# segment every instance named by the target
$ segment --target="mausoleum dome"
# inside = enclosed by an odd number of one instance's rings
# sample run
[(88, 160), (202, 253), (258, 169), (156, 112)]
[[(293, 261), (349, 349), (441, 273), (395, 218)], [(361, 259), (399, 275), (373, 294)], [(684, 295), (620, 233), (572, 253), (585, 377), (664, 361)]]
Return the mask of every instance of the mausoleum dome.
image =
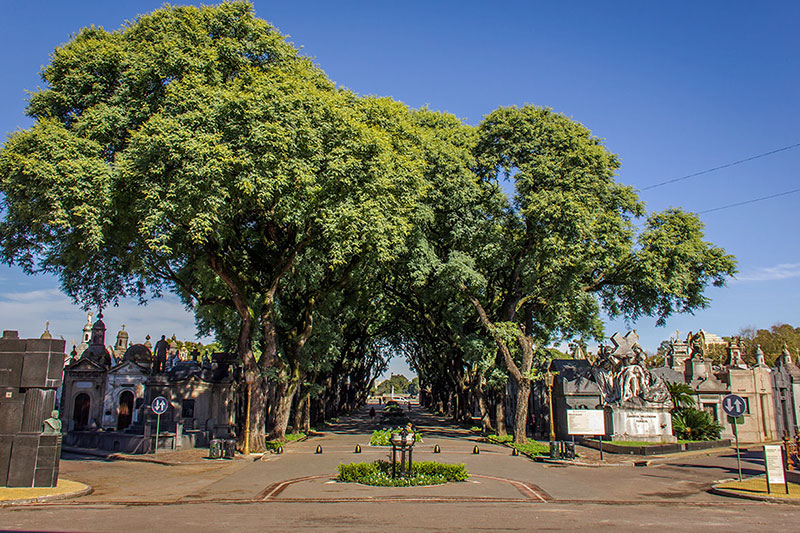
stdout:
[(150, 349), (143, 344), (133, 344), (125, 352), (123, 356), (123, 360), (130, 361), (140, 364), (151, 364), (152, 358), (152, 353)]

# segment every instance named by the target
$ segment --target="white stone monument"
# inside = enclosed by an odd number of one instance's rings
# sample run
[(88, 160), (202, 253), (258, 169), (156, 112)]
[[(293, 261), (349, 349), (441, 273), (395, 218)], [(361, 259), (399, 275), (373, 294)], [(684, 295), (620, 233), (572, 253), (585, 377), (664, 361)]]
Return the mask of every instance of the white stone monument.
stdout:
[(598, 361), (593, 370), (594, 377), (601, 391), (603, 404), (606, 414), (606, 427), (608, 437), (612, 440), (658, 442), (676, 442), (676, 437), (672, 434), (671, 411), (673, 405), (665, 383), (646, 368), (644, 360), (645, 354), (637, 344), (638, 334), (634, 330), (623, 336), (616, 332), (611, 338), (614, 348), (601, 347)]

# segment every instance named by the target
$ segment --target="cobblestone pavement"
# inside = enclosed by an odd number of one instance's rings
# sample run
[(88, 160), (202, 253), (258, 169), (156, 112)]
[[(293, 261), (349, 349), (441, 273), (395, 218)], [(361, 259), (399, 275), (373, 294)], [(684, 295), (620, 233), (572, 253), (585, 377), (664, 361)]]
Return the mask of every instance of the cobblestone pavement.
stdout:
[[(161, 530), (196, 526), (205, 530), (297, 528), (315, 530), (504, 530), (544, 528), (568, 531), (585, 527), (613, 530), (648, 530), (658, 527), (674, 530), (751, 531), (796, 525), (800, 519), (800, 507), (734, 500), (707, 493), (713, 482), (736, 475), (736, 455), (729, 449), (664, 457), (644, 467), (633, 466), (628, 458), (614, 457), (606, 468), (544, 464), (511, 455), (507, 447), (480, 442), (476, 434), (415, 407), (409, 416), (422, 431), (424, 440), (415, 447), (414, 459), (466, 464), (471, 480), (432, 487), (380, 488), (335, 482), (337, 464), (389, 458), (388, 448), (368, 446), (370, 433), (381, 424), (369, 420), (367, 407), (354, 416), (343, 418), (308, 440), (287, 445), (284, 453), (222, 461), (206, 460), (201, 450), (159, 453), (157, 463), (64, 454), (60, 476), (93, 486), (93, 494), (70, 501), (0, 508), (0, 528), (24, 530)], [(744, 454), (744, 474), (756, 475), (764, 468), (755, 449)], [(358, 443), (363, 453), (353, 453)], [(442, 453), (432, 453), (437, 444)], [(477, 444), (480, 454), (471, 453)]]

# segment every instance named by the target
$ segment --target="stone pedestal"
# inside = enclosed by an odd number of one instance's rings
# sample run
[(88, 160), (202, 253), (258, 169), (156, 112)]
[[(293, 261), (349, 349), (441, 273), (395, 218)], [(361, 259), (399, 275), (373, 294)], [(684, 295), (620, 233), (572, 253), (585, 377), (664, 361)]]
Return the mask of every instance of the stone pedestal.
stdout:
[(61, 442), (61, 434), (43, 434), (43, 427), (54, 407), (57, 391), (62, 382), (65, 341), (47, 338), (37, 339), (19, 339), (17, 331), (4, 331), (0, 343), (0, 486), (15, 487), (53, 487), (57, 484)]
[(669, 408), (648, 407), (608, 406), (605, 408), (607, 436), (612, 440), (619, 441), (668, 442), (677, 442), (677, 438), (672, 433), (671, 414)]

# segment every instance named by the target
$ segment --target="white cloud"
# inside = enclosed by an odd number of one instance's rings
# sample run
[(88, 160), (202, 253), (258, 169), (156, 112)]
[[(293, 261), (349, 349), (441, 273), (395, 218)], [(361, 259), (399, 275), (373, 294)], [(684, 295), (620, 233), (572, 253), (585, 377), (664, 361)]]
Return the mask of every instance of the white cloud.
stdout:
[[(67, 350), (71, 349), (72, 344), (80, 342), (83, 327), (87, 319), (87, 314), (57, 289), (42, 289), (23, 292), (0, 293), (0, 330), (17, 330), (22, 338), (38, 337), (44, 329), (46, 321), (50, 322), (49, 329), (54, 338), (63, 338), (68, 342)], [(192, 313), (186, 310), (181, 302), (172, 295), (167, 295), (163, 298), (151, 300), (146, 306), (140, 306), (134, 301), (122, 301), (118, 307), (111, 307), (104, 310), (104, 321), (107, 327), (106, 345), (115, 343), (117, 333), (124, 323), (132, 343), (143, 343), (147, 334), (151, 335), (153, 342), (163, 334), (170, 337), (174, 334), (179, 340), (195, 340), (196, 332)], [(206, 343), (212, 340), (207, 338), (200, 341)]]
[(751, 282), (770, 281), (787, 279), (791, 278), (800, 277), (800, 263), (786, 263), (768, 267), (763, 267), (754, 269), (737, 276), (735, 280), (741, 282)]

